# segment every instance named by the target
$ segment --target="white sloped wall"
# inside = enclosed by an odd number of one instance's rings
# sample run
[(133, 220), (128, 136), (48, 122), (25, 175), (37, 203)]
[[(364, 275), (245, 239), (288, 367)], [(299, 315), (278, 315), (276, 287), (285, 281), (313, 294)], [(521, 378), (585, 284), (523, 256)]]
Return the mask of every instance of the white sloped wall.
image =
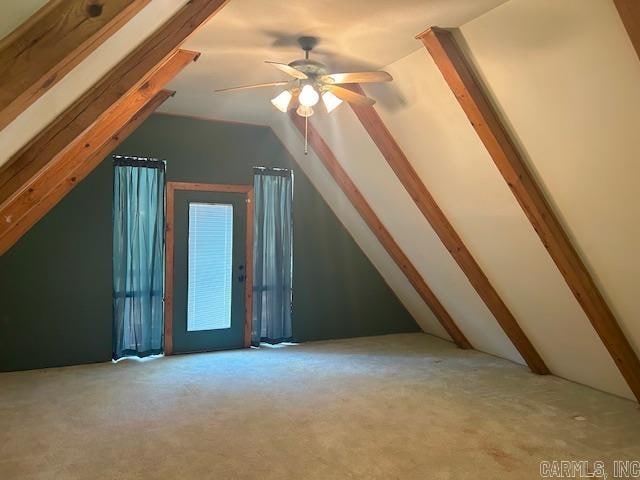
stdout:
[[(568, 233), (581, 254), (636, 352), (640, 354), (640, 255), (640, 198), (638, 187), (640, 172), (640, 62), (612, 0), (512, 0), (462, 27), (462, 35), (467, 43), (476, 68), (519, 143), (534, 172), (545, 189)], [(578, 331), (569, 331), (567, 343), (584, 343), (585, 354), (591, 358), (585, 364), (556, 347), (558, 360), (587, 376), (593, 385), (618, 393), (612, 382), (619, 383), (616, 374), (607, 375), (595, 349), (586, 349), (587, 341)]]
[(449, 336), (398, 267), (379, 242), (375, 236), (330, 175), (314, 152), (310, 149), (308, 155), (304, 155), (304, 149), (303, 138), (287, 116), (283, 115), (276, 120), (272, 125), (274, 132), (279, 138), (340, 220), (403, 304), (424, 331), (444, 339), (451, 340)]
[(313, 117), (313, 124), (330, 146), (335, 155), (381, 220), (430, 286), (461, 329), (477, 349), (523, 363), (522, 358), (508, 341), (493, 317), (414, 203), (353, 113), (347, 105), (343, 105), (330, 115), (322, 114)]
[[(617, 279), (604, 290), (633, 340), (640, 312), (631, 294), (640, 272), (637, 255), (639, 208), (631, 183), (640, 172), (638, 144), (631, 135), (631, 125), (640, 126), (639, 76), (640, 65), (629, 45), (623, 45), (625, 32), (609, 1), (565, 1), (513, 0), (461, 27), (468, 46), (507, 117), (514, 110), (513, 127), (545, 183), (545, 172), (549, 177), (551, 198), (569, 225), (574, 222), (576, 230), (571, 229), (581, 250), (594, 249), (587, 259), (596, 272)], [(419, 174), (552, 371), (560, 376), (633, 399), (631, 392), (527, 220), (425, 49), (420, 49), (386, 68), (394, 77), (394, 92), (378, 87), (367, 89), (370, 94), (379, 98), (378, 111)], [(417, 229), (393, 225), (391, 231), (404, 243), (417, 234)], [(395, 208), (413, 211), (409, 198)], [(364, 188), (369, 196), (382, 196), (382, 192)], [(544, 51), (536, 51), (532, 46), (541, 44)], [(471, 341), (477, 343), (475, 334), (468, 332)], [(422, 263), (412, 250), (411, 259)]]
[[(466, 46), (537, 175), (591, 269), (632, 343), (639, 345), (640, 305), (633, 298), (640, 281), (640, 261), (637, 255), (640, 235), (640, 203), (633, 186), (640, 176), (640, 145), (635, 138), (640, 121), (640, 64), (612, 3), (608, 0), (568, 1), (512, 0), (461, 27)], [(426, 51), (417, 43), (415, 52), (385, 67), (395, 78), (392, 86), (366, 86), (367, 93), (378, 99), (377, 110), (440, 205), (554, 374), (628, 398), (634, 397), (598, 337)], [(428, 225), (349, 108), (344, 105), (330, 115), (318, 114), (312, 121), (388, 229), (478, 350), (523, 362)], [(347, 226), (358, 222), (337, 212)], [(381, 254), (377, 266), (392, 261)], [(354, 228), (356, 238), (367, 234)], [(331, 186), (323, 190), (331, 197)], [(320, 172), (309, 173), (313, 180)]]
[[(538, 143), (543, 157), (552, 149), (557, 155), (544, 161), (570, 211), (573, 206), (578, 227), (593, 211), (600, 215), (596, 224), (585, 221), (589, 245), (598, 244), (611, 262), (604, 271), (618, 278), (617, 297), (639, 284), (637, 262), (633, 254), (634, 239), (638, 239), (638, 203), (628, 197), (634, 190), (625, 187), (638, 178), (637, 151), (632, 138), (622, 138), (615, 119), (620, 115), (637, 127), (637, 92), (631, 92), (637, 63), (615, 11), (604, 1), (565, 1), (559, 11), (554, 1), (512, 0), (461, 28), (489, 87), (494, 74), (508, 103), (502, 106), (498, 90), (494, 91), (509, 120), (509, 107), (519, 114), (524, 128), (531, 128), (531, 142)], [(426, 51), (417, 44), (417, 51), (386, 67), (395, 78), (393, 87), (369, 87), (367, 92), (379, 100), (377, 109), (421, 177), (554, 374), (632, 399), (632, 394), (478, 138)], [(388, 229), (477, 348), (522, 363), (519, 356), (429, 226), (348, 107), (343, 106), (330, 115), (318, 114), (312, 121)], [(320, 190), (357, 239), (369, 236), (369, 244), (380, 248), (357, 217), (345, 214), (345, 206), (336, 208), (336, 188), (322, 169), (315, 164), (309, 174), (316, 184), (327, 184)], [(576, 101), (590, 99), (588, 107), (568, 104), (562, 88), (552, 95), (560, 70), (567, 85), (585, 85), (581, 78), (590, 76), (589, 89), (573, 97)], [(632, 322), (639, 317), (631, 298), (617, 306), (616, 297), (604, 289), (634, 342)], [(590, 57), (594, 43), (604, 42), (603, 52), (624, 50), (602, 74), (603, 59)], [(584, 146), (584, 124), (603, 114), (610, 127), (588, 132), (590, 145)], [(519, 35), (528, 40), (538, 38), (545, 42), (545, 52), (532, 52), (530, 43), (517, 45), (509, 39)], [(547, 39), (565, 35), (567, 30), (579, 33), (558, 44)], [(377, 267), (389, 268), (390, 259), (378, 251)], [(616, 157), (601, 165), (605, 151), (616, 152)], [(547, 16), (559, 15), (557, 22), (549, 22)], [(527, 80), (515, 94), (515, 84)], [(593, 150), (585, 164), (586, 149)], [(626, 308), (631, 310), (628, 316), (619, 313)], [(611, 230), (603, 231), (597, 225), (605, 225)], [(536, 156), (532, 158), (533, 165), (537, 172)], [(560, 204), (561, 218), (567, 218)], [(274, 129), (283, 137), (282, 127)], [(474, 50), (475, 42), (484, 50)], [(636, 175), (620, 177), (625, 172)]]
[[(401, 94), (411, 99), (403, 108), (392, 109), (378, 106), (378, 111), (422, 179), (523, 329), (551, 370), (558, 375), (620, 394), (626, 393), (622, 379), (521, 209), (484, 148), (426, 50), (421, 49), (388, 67)], [(412, 236), (411, 230), (401, 235)]]

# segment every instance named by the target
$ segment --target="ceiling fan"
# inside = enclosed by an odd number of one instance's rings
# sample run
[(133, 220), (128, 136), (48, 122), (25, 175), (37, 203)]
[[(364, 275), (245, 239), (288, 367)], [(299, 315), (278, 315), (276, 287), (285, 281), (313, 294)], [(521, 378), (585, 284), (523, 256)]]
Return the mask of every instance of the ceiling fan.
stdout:
[(330, 73), (325, 65), (309, 58), (309, 54), (318, 42), (317, 38), (304, 36), (298, 39), (299, 44), (304, 52), (304, 59), (296, 60), (288, 64), (265, 61), (293, 78), (289, 80), (242, 86), (216, 90), (216, 92), (230, 92), (256, 88), (279, 86), (287, 87), (270, 101), (279, 110), (285, 113), (295, 107), (298, 115), (307, 118), (314, 114), (314, 107), (322, 97), (327, 112), (331, 112), (344, 101), (357, 105), (372, 106), (376, 101), (339, 85), (343, 84), (388, 82), (393, 80), (390, 74), (384, 71), (353, 72), (347, 73)]

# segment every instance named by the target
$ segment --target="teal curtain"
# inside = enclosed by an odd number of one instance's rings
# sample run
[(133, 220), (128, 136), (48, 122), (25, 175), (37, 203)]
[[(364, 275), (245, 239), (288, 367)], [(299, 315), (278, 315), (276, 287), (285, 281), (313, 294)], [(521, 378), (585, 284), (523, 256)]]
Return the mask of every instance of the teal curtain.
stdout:
[(252, 339), (252, 345), (258, 346), (260, 342), (277, 343), (290, 340), (292, 336), (292, 280), (293, 258), (293, 221), (292, 212), (293, 190), (293, 175), (291, 170), (267, 168), (255, 168), (254, 173), (254, 273)]
[(165, 208), (165, 164), (161, 161), (128, 157), (114, 157), (113, 226), (113, 358), (117, 359), (126, 356), (142, 357), (163, 352), (164, 242)]

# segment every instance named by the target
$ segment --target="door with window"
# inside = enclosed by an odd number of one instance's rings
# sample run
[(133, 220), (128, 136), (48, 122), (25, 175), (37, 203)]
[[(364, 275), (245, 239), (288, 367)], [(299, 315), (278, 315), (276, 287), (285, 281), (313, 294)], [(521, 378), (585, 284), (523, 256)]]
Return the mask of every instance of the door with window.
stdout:
[(168, 183), (168, 203), (169, 217), (168, 248), (172, 248), (172, 270), (168, 293), (167, 308), (171, 310), (165, 335), (169, 353), (181, 353), (241, 348), (248, 344), (250, 313), (250, 293), (246, 290), (251, 284), (247, 267), (251, 268), (251, 229), (251, 187), (246, 186), (189, 184)]

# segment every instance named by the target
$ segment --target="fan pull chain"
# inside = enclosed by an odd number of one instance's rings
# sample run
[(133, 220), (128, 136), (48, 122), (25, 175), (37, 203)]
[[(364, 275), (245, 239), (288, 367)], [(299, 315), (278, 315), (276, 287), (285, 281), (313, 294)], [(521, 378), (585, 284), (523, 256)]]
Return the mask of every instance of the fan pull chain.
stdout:
[(308, 118), (309, 117), (305, 116), (305, 137), (304, 154), (307, 155), (308, 155)]

